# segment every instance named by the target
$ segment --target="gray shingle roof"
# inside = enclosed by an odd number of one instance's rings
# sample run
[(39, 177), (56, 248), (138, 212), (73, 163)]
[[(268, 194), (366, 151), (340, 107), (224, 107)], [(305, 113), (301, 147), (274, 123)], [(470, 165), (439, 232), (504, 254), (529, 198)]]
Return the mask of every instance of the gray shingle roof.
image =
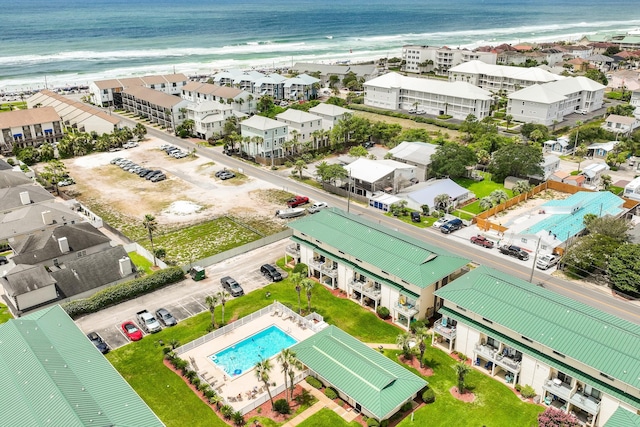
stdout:
[(55, 279), (49, 274), (44, 266), (38, 266), (18, 265), (9, 271), (4, 277), (0, 277), (0, 282), (8, 295), (13, 297), (37, 290), (55, 284)]
[(27, 192), (30, 203), (28, 204), (36, 204), (45, 201), (49, 201), (54, 199), (54, 196), (42, 187), (38, 185), (33, 185), (30, 183), (27, 185), (23, 185), (12, 187), (0, 188), (0, 212), (3, 212), (24, 206), (21, 199), (21, 193)]

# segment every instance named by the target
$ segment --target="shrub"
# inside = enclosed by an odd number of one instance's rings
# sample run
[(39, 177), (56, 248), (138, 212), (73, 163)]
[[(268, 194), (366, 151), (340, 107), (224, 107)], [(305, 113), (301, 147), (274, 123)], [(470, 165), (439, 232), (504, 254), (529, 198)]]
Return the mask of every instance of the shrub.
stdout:
[(429, 388), (423, 392), (422, 397), (423, 402), (427, 403), (428, 404), (435, 402), (435, 397), (436, 399), (435, 392), (431, 389)]
[(413, 407), (411, 402), (409, 401), (402, 405), (401, 410), (401, 412), (406, 412), (411, 410), (412, 408)]
[(324, 393), (328, 398), (332, 400), (337, 398), (338, 396), (337, 392), (332, 388), (329, 387), (325, 389)]
[(389, 309), (383, 306), (379, 306), (377, 309), (377, 313), (380, 318), (382, 319), (386, 319), (389, 317), (390, 313)]
[(95, 294), (89, 298), (71, 301), (62, 305), (63, 308), (71, 318), (76, 318), (82, 315), (97, 312), (104, 308), (129, 300), (184, 279), (184, 273), (182, 269), (178, 267), (171, 267), (137, 279), (111, 286)]
[(302, 388), (302, 389), (301, 393), (295, 396), (295, 400), (298, 405), (310, 405), (311, 403), (314, 399), (313, 395), (305, 388)]
[(520, 392), (522, 387), (520, 384), (516, 384), (514, 387), (516, 391)]
[(525, 386), (521, 387), (520, 394), (521, 392), (522, 397), (527, 398), (531, 398), (535, 396), (536, 395), (536, 391), (534, 390), (532, 386), (528, 385), (523, 385)]
[(389, 423), (389, 420), (387, 419), (380, 421), (380, 427), (388, 427)]
[(307, 377), (306, 378), (306, 382), (313, 387), (317, 389), (318, 389), (322, 388), (322, 384), (319, 380), (314, 377), (310, 376), (309, 376)]
[(426, 327), (425, 326), (425, 322), (422, 320), (417, 320), (413, 322), (412, 322), (410, 326), (410, 329), (412, 333), (414, 333), (420, 328)]
[(228, 405), (221, 406), (223, 407), (219, 410), (225, 419), (230, 419), (232, 416), (234, 412), (234, 408), (230, 405), (226, 404)]
[(308, 266), (304, 263), (297, 263), (294, 267), (292, 273), (299, 273), (303, 275), (306, 275), (308, 271)]
[(290, 407), (289, 402), (285, 399), (279, 399), (275, 401), (274, 406), (274, 410), (281, 414), (285, 415), (290, 413)]
[(375, 427), (379, 426), (379, 424), (377, 420), (373, 418), (369, 418), (368, 420), (367, 418), (367, 426), (371, 427)]

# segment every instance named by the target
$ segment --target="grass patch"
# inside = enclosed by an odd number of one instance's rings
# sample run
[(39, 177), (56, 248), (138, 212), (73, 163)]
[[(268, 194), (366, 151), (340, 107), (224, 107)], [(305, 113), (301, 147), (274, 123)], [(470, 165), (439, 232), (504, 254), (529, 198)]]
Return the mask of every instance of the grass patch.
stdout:
[(299, 178), (297, 174), (293, 175), (293, 173), (290, 177), (295, 180), (299, 182), (303, 183), (322, 190), (323, 189), (322, 184), (312, 177), (304, 176), (304, 174), (302, 178)]
[[(106, 357), (168, 427), (195, 426), (226, 426), (207, 405), (201, 402), (182, 380), (162, 364), (163, 356), (158, 340), (162, 340), (167, 343), (174, 339), (184, 344), (206, 334), (210, 320), (210, 312), (204, 312), (198, 315), (184, 320), (174, 327), (164, 329), (158, 333), (110, 352)], [(334, 297), (326, 287), (316, 284), (312, 291), (312, 308), (324, 317), (327, 322), (339, 325), (344, 330), (365, 342), (393, 343), (402, 329), (381, 321), (373, 312), (361, 308), (350, 300)], [(241, 298), (233, 299), (227, 302), (225, 312), (226, 319), (245, 316), (278, 300), (297, 311), (297, 295), (289, 280), (286, 279), (249, 293)], [(222, 322), (222, 311), (219, 307), (216, 311), (216, 322)], [(307, 302), (303, 293), (302, 298), (302, 306), (306, 309)], [(270, 298), (265, 298), (266, 292), (270, 292)], [(279, 372), (271, 372), (275, 376)]]
[(13, 102), (0, 103), (0, 112), (5, 112), (19, 110), (17, 109), (23, 110), (27, 109), (27, 105), (26, 101), (11, 101)]
[[(420, 228), (429, 228), (437, 219), (431, 216), (426, 216), (426, 217), (421, 214), (421, 222), (417, 223), (412, 221), (410, 214), (408, 215), (395, 217), (397, 219), (403, 222), (414, 226)], [(386, 212), (384, 216), (390, 217), (394, 217), (390, 212)]]
[(10, 313), (7, 306), (3, 304), (0, 304), (0, 324), (2, 324), (13, 318), (13, 317)]
[(624, 189), (625, 188), (611, 185), (608, 187), (608, 191), (609, 191), (616, 195), (620, 195), (623, 193)]
[[(478, 199), (489, 195), (492, 191), (497, 190), (502, 190), (506, 192), (509, 197), (513, 197), (513, 192), (505, 188), (503, 184), (497, 183), (490, 180), (490, 174), (484, 174), (485, 178), (483, 181), (475, 181), (471, 179), (465, 178), (459, 178), (453, 179), (457, 184), (471, 191), (475, 194)], [(464, 210), (469, 210), (466, 206)]]
[(256, 198), (259, 201), (264, 201), (270, 203), (286, 205), (286, 202), (290, 199), (295, 196), (295, 194), (282, 190), (270, 189), (265, 190), (255, 190), (250, 192), (251, 196)]
[(299, 427), (324, 427), (328, 426), (337, 427), (341, 427), (345, 426), (350, 427), (357, 427), (362, 425), (355, 421), (347, 423), (342, 417), (338, 415), (333, 411), (327, 408), (323, 408), (315, 414), (310, 417), (306, 420), (299, 424)]
[(151, 268), (153, 263), (141, 255), (136, 252), (129, 252), (128, 255), (131, 260), (137, 268), (143, 270), (147, 274), (151, 274), (152, 272)]

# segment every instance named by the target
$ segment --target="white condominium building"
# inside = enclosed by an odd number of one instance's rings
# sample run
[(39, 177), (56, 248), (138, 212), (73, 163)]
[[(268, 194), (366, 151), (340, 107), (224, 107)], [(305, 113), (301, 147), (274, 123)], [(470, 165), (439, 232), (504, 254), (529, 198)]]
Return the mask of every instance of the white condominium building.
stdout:
[(413, 108), (422, 109), (426, 114), (435, 115), (449, 115), (457, 119), (463, 120), (471, 113), (480, 120), (489, 115), (492, 101), (492, 94), (488, 91), (462, 81), (454, 82), (403, 76), (397, 73), (391, 72), (364, 83), (365, 93), (364, 103), (369, 106), (394, 110), (408, 110)]
[(476, 60), (489, 64), (496, 64), (497, 53), (491, 52), (477, 52), (464, 49), (453, 49), (446, 47), (441, 47), (414, 45), (405, 45), (402, 49), (402, 58), (405, 62), (403, 66), (403, 71), (415, 73), (429, 72), (433, 71), (438, 74), (446, 75), (450, 68), (465, 62)]

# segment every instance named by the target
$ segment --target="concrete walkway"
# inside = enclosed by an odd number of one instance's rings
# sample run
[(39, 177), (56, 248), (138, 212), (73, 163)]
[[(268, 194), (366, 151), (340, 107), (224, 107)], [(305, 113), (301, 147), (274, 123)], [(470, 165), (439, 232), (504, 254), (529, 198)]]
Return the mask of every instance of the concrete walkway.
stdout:
[(319, 390), (309, 386), (305, 383), (300, 383), (300, 385), (312, 394), (319, 401), (300, 414), (283, 425), (283, 427), (291, 427), (296, 426), (304, 421), (319, 411), (324, 408), (328, 408), (343, 418), (347, 422), (353, 421), (359, 414), (349, 408), (348, 410), (340, 406), (326, 396)]

